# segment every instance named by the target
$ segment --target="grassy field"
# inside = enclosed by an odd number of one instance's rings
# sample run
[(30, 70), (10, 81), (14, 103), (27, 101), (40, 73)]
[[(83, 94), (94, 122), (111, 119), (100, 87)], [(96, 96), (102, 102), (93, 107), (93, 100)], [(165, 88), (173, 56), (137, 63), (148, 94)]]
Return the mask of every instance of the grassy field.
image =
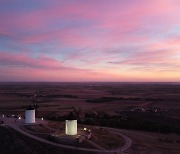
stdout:
[[(156, 83), (141, 83), (137, 84), (129, 83), (96, 83), (5, 83), (0, 83), (0, 105), (1, 109), (8, 109), (19, 110), (31, 103), (33, 99), (37, 101), (40, 106), (40, 110), (59, 110), (59, 108), (64, 108), (72, 106), (81, 107), (86, 110), (96, 107), (100, 109), (106, 106), (110, 107), (107, 104), (113, 104), (110, 109), (123, 107), (140, 105), (145, 106), (150, 106), (159, 107), (166, 110), (180, 110), (179, 102), (180, 100), (180, 84)], [(98, 103), (87, 102), (87, 100), (92, 100), (94, 99), (98, 99), (101, 101)], [(101, 97), (114, 97), (114, 99), (107, 101)], [(119, 98), (125, 98), (123, 99), (117, 99)], [(36, 96), (34, 99), (34, 94)]]

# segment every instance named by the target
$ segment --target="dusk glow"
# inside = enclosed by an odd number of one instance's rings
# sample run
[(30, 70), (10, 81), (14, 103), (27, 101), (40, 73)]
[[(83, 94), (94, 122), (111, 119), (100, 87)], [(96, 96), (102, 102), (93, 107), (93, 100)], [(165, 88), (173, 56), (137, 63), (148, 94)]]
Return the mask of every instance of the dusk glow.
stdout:
[(180, 82), (180, 0), (91, 0), (87, 1), (83, 0), (31, 0), (27, 1), (21, 0), (0, 0), (0, 81), (169, 81)]

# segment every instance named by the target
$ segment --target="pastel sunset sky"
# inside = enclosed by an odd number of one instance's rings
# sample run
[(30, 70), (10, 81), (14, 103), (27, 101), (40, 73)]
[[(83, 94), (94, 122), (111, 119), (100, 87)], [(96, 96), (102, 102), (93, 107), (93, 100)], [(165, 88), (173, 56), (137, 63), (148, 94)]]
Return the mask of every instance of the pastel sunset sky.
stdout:
[(139, 81), (137, 82), (150, 81), (168, 81), (180, 82), (180, 0), (0, 0), (0, 81), (81, 81)]

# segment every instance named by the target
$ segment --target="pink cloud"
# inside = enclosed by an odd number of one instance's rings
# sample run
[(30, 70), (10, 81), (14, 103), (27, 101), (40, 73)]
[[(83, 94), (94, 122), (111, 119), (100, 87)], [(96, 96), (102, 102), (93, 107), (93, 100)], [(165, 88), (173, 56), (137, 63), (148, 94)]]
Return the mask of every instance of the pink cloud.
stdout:
[[(132, 4), (127, 2), (128, 6), (127, 8), (119, 2), (119, 5), (117, 5), (105, 2), (104, 6), (98, 3), (96, 8), (94, 2), (88, 3), (72, 3), (72, 5), (67, 5), (63, 6), (57, 3), (57, 6), (49, 7), (42, 9), (37, 10), (24, 14), (20, 15), (15, 18), (11, 18), (12, 13), (10, 13), (5, 17), (11, 20), (5, 21), (5, 25), (13, 25), (16, 27), (26, 31), (36, 28), (47, 28), (51, 25), (50, 21), (68, 19), (87, 19), (95, 23), (90, 29), (87, 24), (87, 27), (69, 28), (57, 31), (51, 31), (43, 33), (37, 33), (25, 36), (19, 38), (26, 43), (30, 43), (30, 44), (53, 40), (63, 42), (63, 44), (67, 46), (69, 45), (79, 47), (84, 47), (92, 44), (92, 46), (100, 46), (99, 44), (104, 43), (101, 46), (109, 47), (122, 41), (123, 43), (128, 42), (132, 42), (137, 41), (139, 42), (149, 40), (149, 36), (142, 36), (133, 34), (134, 32), (145, 29), (142, 28), (148, 26), (143, 24), (151, 24), (145, 19), (151, 16), (157, 21), (161, 18), (160, 20), (165, 20), (163, 23), (172, 19), (174, 21), (168, 23), (178, 22), (178, 16), (174, 15), (177, 11), (177, 3), (168, 0), (162, 1), (158, 0), (156, 1), (138, 1)], [(97, 32), (97, 35), (92, 35), (91, 33), (87, 35), (84, 33), (92, 31), (99, 31), (103, 29), (108, 32), (101, 33)], [(124, 6), (127, 9), (123, 9)], [(17, 14), (14, 11), (13, 14)], [(157, 16), (157, 18), (154, 17)]]
[(155, 51), (141, 52), (135, 53), (126, 59), (121, 61), (109, 62), (112, 64), (124, 66), (129, 66), (129, 70), (133, 70), (146, 72), (149, 71), (149, 72), (156, 71), (158, 72), (159, 71), (173, 72), (180, 71), (179, 69), (180, 67), (180, 63), (179, 58), (173, 57), (174, 54), (171, 53), (175, 52), (173, 53), (178, 53), (177, 51), (167, 50), (157, 50)]
[(8, 37), (13, 35), (13, 34), (4, 28), (0, 27), (0, 36), (3, 35), (4, 36), (8, 36)]
[(38, 68), (45, 69), (56, 69), (54, 70), (63, 69), (71, 69), (70, 67), (66, 67), (60, 62), (52, 58), (48, 58), (48, 57), (42, 55), (37, 58), (33, 58), (28, 55), (24, 53), (25, 54), (17, 54), (2, 52), (0, 52), (0, 63), (3, 65), (7, 65), (17, 67), (15, 66), (22, 67)]
[[(180, 4), (178, 0), (157, 0), (151, 1), (147, 0), (127, 1), (113, 1), (111, 2), (106, 0), (102, 2), (92, 1), (60, 1), (50, 5), (43, 5), (37, 9), (33, 9), (21, 14), (19, 8), (6, 12), (0, 16), (0, 35), (4, 38), (8, 36), (11, 38), (9, 42), (3, 39), (5, 42), (0, 52), (0, 61), (1, 67), (7, 67), (10, 72), (18, 72), (22, 75), (24, 68), (32, 71), (32, 78), (36, 77), (41, 78), (43, 74), (45, 80), (52, 78), (54, 80), (70, 78), (73, 76), (78, 80), (83, 78), (97, 80), (103, 79), (106, 80), (111, 80), (126, 78), (129, 74), (117, 68), (122, 65), (124, 69), (128, 70), (132, 68), (141, 68), (140, 72), (147, 69), (159, 70), (161, 68), (168, 70), (178, 70), (179, 62), (179, 36), (173, 37), (171, 33), (177, 33), (171, 31), (180, 25), (179, 9)], [(50, 58), (44, 55), (45, 49), (49, 55), (55, 50), (57, 52), (52, 54)], [(64, 61), (58, 61), (55, 56), (61, 56)], [(61, 74), (60, 70), (63, 71), (63, 78), (60, 78)], [(9, 72), (1, 68), (5, 73)], [(138, 79), (137, 76), (134, 75), (134, 79)], [(29, 77), (24, 75), (24, 79)], [(18, 52), (22, 54), (14, 54)], [(123, 72), (126, 75), (122, 76)], [(109, 69), (115, 67), (113, 70)], [(28, 74), (25, 69), (24, 72)], [(31, 53), (34, 57), (30, 56)], [(17, 45), (17, 48), (13, 48)], [(107, 76), (105, 79), (103, 76)]]

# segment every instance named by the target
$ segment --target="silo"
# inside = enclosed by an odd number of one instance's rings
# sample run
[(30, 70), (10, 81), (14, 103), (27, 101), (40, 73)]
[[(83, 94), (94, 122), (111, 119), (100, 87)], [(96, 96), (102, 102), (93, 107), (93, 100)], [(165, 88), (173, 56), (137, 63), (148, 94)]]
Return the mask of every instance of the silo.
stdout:
[(75, 115), (71, 112), (67, 118), (67, 120), (65, 122), (65, 131), (66, 135), (76, 135), (77, 133), (77, 118), (78, 117), (74, 116)]
[(30, 123), (35, 123), (35, 109), (31, 106), (30, 106), (26, 109), (25, 114), (25, 123), (32, 124)]

